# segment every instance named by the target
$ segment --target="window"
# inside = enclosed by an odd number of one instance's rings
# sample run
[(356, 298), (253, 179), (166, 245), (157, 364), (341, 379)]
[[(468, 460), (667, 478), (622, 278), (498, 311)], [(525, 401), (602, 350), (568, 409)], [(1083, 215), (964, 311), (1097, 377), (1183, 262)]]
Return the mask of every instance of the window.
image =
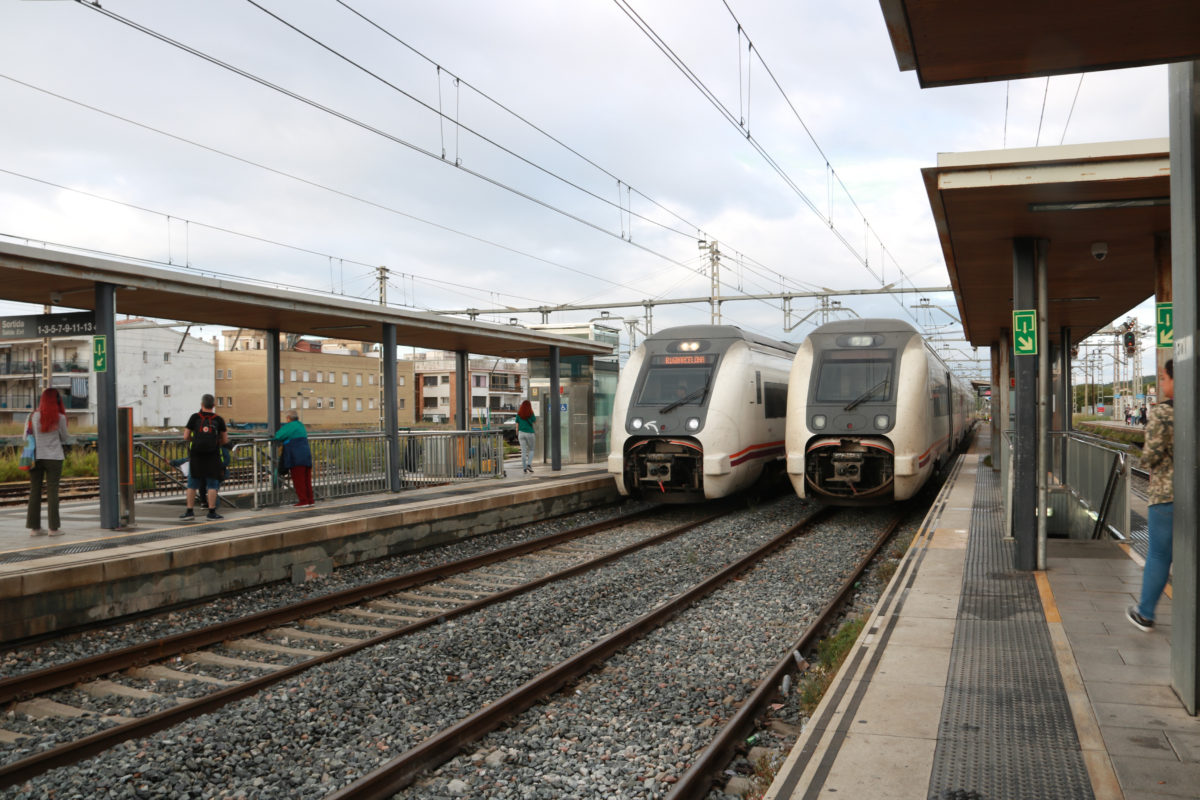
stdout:
[(284, 398), (280, 397), (279, 402), (279, 410), (282, 411), (284, 410)]
[(341, 409), (344, 413), (349, 410), (349, 402), (348, 398), (343, 398), (342, 401)]
[(406, 405), (405, 403), (405, 399), (401, 398), (399, 399), (398, 400), (398, 409), (402, 410), (405, 409)]
[(788, 384), (766, 381), (764, 385), (764, 413), (766, 418), (786, 418)]
[(170, 385), (164, 385), (163, 388), (163, 395), (166, 396), (170, 396)]
[(310, 374), (309, 371), (305, 370), (302, 374), (302, 378), (303, 382), (309, 382), (310, 378)]
[(164, 352), (163, 355), (163, 362), (165, 363), (169, 363), (170, 359), (170, 353), (168, 352)]
[(316, 397), (316, 408), (318, 409), (322, 409), (323, 407), (323, 398), (318, 397), (317, 399)]
[(297, 409), (297, 401), (294, 397), (289, 399), (290, 402), (289, 407), (293, 410)]
[(355, 377), (356, 379), (355, 385), (359, 387), (363, 386), (363, 378), (362, 373), (357, 373)]
[(487, 385), (487, 376), (483, 375), (474, 375), (473, 378), (473, 385), (478, 388), (485, 388)]
[(436, 387), (438, 383), (437, 376), (430, 376), (428, 375), (423, 377), (423, 385), (426, 387)]
[(440, 375), (440, 384), (446, 385), (450, 383), (450, 378), (448, 374)]
[(323, 377), (324, 373), (318, 370), (315, 374), (315, 378), (317, 383), (323, 383)]
[(292, 382), (297, 382), (297, 371), (293, 369), (294, 370), (290, 370), (290, 376), (289, 380)]
[(375, 408), (375, 401), (373, 398), (368, 400), (368, 409), (370, 410), (374, 410)]
[(331, 410), (335, 408), (335, 398), (329, 397), (327, 404), (327, 408), (331, 409)]
[(233, 372), (231, 368), (226, 371), (226, 378), (231, 380), (233, 377)]
[(368, 373), (368, 384), (373, 386), (374, 384), (375, 386), (375, 375), (374, 373), (370, 373), (369, 375)]
[(423, 397), (423, 408), (429, 409), (438, 407), (438, 398), (434, 397)]
[(406, 380), (405, 376), (398, 376), (397, 383), (398, 386), (406, 386)]
[(356, 406), (355, 411), (362, 411), (363, 409), (362, 398), (356, 398), (355, 403)]
[(219, 396), (216, 397), (217, 405), (219, 407), (223, 406), (223, 397)]
[(870, 401), (881, 402), (890, 402), (893, 396), (892, 375), (895, 350), (831, 350), (826, 353), (820, 365), (814, 399), (817, 403), (848, 404), (859, 405)]
[(229, 395), (226, 399), (226, 405), (230, 407), (233, 405), (233, 398)]
[(335, 382), (335, 372), (327, 372), (327, 382), (331, 384)]
[(147, 385), (143, 385), (142, 390), (142, 396), (144, 397), (148, 397), (148, 387)]
[(143, 359), (143, 363), (148, 363), (148, 352), (143, 350), (142, 355)]
[(444, 396), (437, 399), (440, 401), (440, 405), (445, 406), (449, 406), (449, 398)]
[(486, 402), (488, 397), (481, 395), (479, 396), (472, 396), (472, 408), (486, 408)]
[(222, 369), (218, 369), (217, 371), (216, 369), (216, 380), (220, 380), (224, 378), (224, 374)]
[(302, 408), (307, 409), (310, 407), (310, 402), (309, 398), (305, 397), (302, 402)]
[(285, 381), (285, 374), (283, 369), (279, 369), (279, 383), (283, 384), (282, 383)]
[(344, 372), (342, 374), (342, 386), (349, 386), (349, 374)]

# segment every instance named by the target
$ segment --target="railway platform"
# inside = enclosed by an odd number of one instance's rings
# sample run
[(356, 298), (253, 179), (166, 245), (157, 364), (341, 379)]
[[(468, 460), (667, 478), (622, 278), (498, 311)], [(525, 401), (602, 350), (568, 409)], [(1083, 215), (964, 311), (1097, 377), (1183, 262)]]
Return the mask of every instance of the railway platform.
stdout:
[(65, 502), (61, 505), (62, 536), (31, 537), (25, 526), (25, 506), (0, 508), (0, 642), (20, 639), (125, 614), (186, 603), (232, 590), (283, 580), (302, 582), (343, 566), (615, 501), (619, 495), (603, 464), (564, 465), (560, 472), (539, 465), (531, 475), (522, 473), (518, 457), (506, 463), (505, 476), (382, 494), (324, 500), (309, 508), (220, 509), (224, 519), (209, 522), (199, 508), (194, 522), (180, 520), (184, 500), (137, 502), (133, 527), (112, 530), (102, 528), (96, 500)]
[(1030, 573), (1012, 570), (1012, 540), (1006, 540), (999, 482), (976, 443), (951, 476), (835, 680), (765, 794), (766, 800), (811, 800), (836, 797), (911, 800), (1030, 798), (1070, 800), (1158, 800), (1200, 797), (1200, 718), (1189, 716), (1170, 686), (1171, 597), (1161, 599), (1156, 630), (1144, 634), (1125, 619), (1124, 610), (1139, 594), (1143, 561), (1134, 549), (1112, 541), (1049, 540), (1046, 572)]

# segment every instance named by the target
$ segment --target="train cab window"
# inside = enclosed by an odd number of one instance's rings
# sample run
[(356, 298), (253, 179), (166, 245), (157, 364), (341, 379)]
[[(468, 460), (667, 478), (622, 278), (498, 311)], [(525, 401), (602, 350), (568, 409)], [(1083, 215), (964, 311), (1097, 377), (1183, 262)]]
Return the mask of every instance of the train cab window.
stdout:
[(895, 350), (868, 350), (846, 351), (833, 350), (825, 353), (820, 365), (815, 388), (815, 401), (821, 403), (843, 403), (891, 401), (894, 395), (895, 381), (893, 375), (895, 356)]
[(675, 367), (651, 367), (646, 373), (637, 402), (638, 405), (655, 406), (663, 406), (685, 400), (681, 405), (698, 406), (706, 402), (706, 391), (712, 371), (711, 367)]
[(776, 418), (785, 418), (787, 410), (787, 399), (788, 385), (783, 383), (768, 382), (764, 382), (764, 416), (769, 419)]

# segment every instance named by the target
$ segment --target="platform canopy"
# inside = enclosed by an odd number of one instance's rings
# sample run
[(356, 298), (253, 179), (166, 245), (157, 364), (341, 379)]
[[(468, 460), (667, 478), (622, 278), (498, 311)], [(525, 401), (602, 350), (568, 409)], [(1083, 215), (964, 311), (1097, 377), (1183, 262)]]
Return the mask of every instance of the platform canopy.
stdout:
[(1195, 0), (1147, 0), (1135, 3), (1111, 0), (879, 0), (900, 70), (916, 70), (920, 86), (927, 87), (1013, 79), (1200, 59), (1200, 3)]
[[(1155, 235), (1170, 231), (1168, 140), (1155, 140), (939, 154), (937, 166), (923, 169), (923, 176), (967, 340), (976, 347), (1004, 340), (1013, 323), (1013, 238), (1030, 237), (1048, 240), (1049, 327), (1054, 341), (1062, 327), (1070, 327), (1072, 344), (1107, 325), (1155, 293)], [(1104, 259), (1097, 259), (1093, 248), (1104, 250)]]
[(575, 338), (553, 335), (521, 327), (466, 320), (295, 290), (291, 291), (215, 278), (199, 271), (173, 270), (0, 242), (0, 299), (75, 309), (94, 309), (96, 283), (116, 285), (116, 310), (118, 314), (238, 328), (268, 330), (381, 343), (384, 323), (395, 324), (398, 345), (513, 358), (544, 357), (552, 346), (560, 347), (560, 355), (611, 355), (612, 346)]

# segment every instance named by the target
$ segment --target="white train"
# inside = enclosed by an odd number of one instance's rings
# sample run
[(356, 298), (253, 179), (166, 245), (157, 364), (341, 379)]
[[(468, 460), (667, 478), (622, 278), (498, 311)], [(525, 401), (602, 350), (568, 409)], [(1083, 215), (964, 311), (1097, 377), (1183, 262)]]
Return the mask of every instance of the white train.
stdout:
[(879, 504), (910, 498), (923, 486), (937, 466), (946, 462), (971, 429), (973, 402), (969, 383), (955, 376), (912, 326), (894, 319), (857, 319), (828, 323), (817, 328), (799, 348), (790, 373), (786, 432), (787, 472), (798, 495), (840, 505)]
[(621, 493), (664, 502), (680, 502), (724, 497), (749, 487), (770, 470), (782, 476), (789, 371), (796, 346), (759, 337), (732, 326), (697, 326), (674, 327), (650, 336), (635, 351), (619, 376), (613, 412), (613, 444), (607, 463)]

